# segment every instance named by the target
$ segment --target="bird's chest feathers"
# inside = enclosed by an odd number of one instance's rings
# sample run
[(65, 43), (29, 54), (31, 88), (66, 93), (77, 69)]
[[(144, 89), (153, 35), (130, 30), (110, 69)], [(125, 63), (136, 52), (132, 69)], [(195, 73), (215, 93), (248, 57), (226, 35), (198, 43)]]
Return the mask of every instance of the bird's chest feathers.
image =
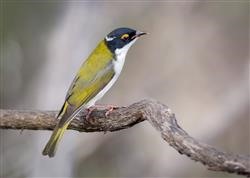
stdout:
[(113, 60), (114, 69), (117, 76), (118, 75), (121, 73), (125, 60), (126, 54), (119, 54), (121, 55), (116, 55), (116, 58), (114, 59)]
[(124, 47), (120, 49), (116, 49), (115, 51), (115, 55), (116, 57), (113, 61), (115, 72), (119, 75), (123, 67), (125, 60), (126, 55), (129, 49), (136, 40), (135, 40), (129, 44), (125, 45)]

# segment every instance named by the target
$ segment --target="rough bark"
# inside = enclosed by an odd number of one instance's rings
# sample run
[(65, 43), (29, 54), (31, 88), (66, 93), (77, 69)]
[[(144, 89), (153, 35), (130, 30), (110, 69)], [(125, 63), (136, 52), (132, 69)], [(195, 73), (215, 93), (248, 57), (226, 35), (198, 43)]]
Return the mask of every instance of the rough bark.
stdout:
[[(168, 107), (154, 100), (144, 100), (125, 107), (119, 107), (112, 112), (106, 117), (107, 108), (99, 108), (93, 111), (88, 119), (86, 119), (87, 111), (84, 110), (73, 120), (68, 129), (76, 130), (82, 132), (100, 132), (115, 131), (131, 127), (136, 124), (146, 120), (158, 131), (159, 131), (162, 137), (166, 142), (180, 153), (190, 157), (192, 160), (200, 162), (209, 168), (209, 170), (220, 171), (250, 176), (250, 155), (242, 155), (231, 153), (222, 152), (211, 146), (200, 142), (188, 135), (178, 124), (175, 116)], [(57, 112), (51, 111), (29, 111), (7, 110), (0, 110), (0, 129), (19, 129), (42, 130), (53, 130), (57, 122), (56, 117)]]

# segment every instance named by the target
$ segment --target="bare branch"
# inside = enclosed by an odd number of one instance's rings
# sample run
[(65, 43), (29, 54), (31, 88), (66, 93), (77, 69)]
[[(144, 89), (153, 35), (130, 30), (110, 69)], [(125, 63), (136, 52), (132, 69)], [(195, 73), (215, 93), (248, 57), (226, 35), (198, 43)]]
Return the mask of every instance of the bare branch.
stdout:
[[(250, 155), (240, 155), (219, 151), (211, 146), (200, 142), (188, 135), (177, 123), (175, 116), (168, 107), (154, 100), (144, 100), (125, 107), (121, 107), (114, 110), (107, 118), (105, 115), (107, 109), (96, 109), (87, 120), (85, 117), (88, 111), (82, 111), (72, 122), (68, 128), (83, 132), (115, 131), (131, 127), (136, 124), (145, 120), (149, 121), (155, 129), (157, 129), (161, 134), (162, 138), (180, 153), (185, 155), (196, 161), (200, 162), (208, 167), (209, 170), (220, 171), (250, 176)], [(28, 111), (6, 110), (0, 110), (1, 113), (0, 118), (0, 129), (20, 129), (43, 130), (52, 130), (58, 121), (55, 119), (57, 112), (51, 111), (52, 112), (44, 111)]]

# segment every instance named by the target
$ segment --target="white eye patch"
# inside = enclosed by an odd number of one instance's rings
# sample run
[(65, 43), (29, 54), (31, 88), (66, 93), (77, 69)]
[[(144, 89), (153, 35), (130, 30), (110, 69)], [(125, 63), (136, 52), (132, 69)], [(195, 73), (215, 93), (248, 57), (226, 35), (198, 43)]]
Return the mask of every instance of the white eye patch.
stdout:
[(111, 41), (117, 37), (109, 37), (107, 36), (105, 37), (106, 41)]

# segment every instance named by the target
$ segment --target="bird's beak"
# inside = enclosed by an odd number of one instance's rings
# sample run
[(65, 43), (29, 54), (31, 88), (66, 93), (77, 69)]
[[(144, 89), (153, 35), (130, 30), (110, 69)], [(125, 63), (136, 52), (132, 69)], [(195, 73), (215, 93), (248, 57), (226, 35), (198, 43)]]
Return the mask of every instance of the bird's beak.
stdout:
[(138, 31), (136, 31), (136, 34), (131, 38), (134, 39), (140, 37), (140, 36), (148, 34), (149, 33)]

